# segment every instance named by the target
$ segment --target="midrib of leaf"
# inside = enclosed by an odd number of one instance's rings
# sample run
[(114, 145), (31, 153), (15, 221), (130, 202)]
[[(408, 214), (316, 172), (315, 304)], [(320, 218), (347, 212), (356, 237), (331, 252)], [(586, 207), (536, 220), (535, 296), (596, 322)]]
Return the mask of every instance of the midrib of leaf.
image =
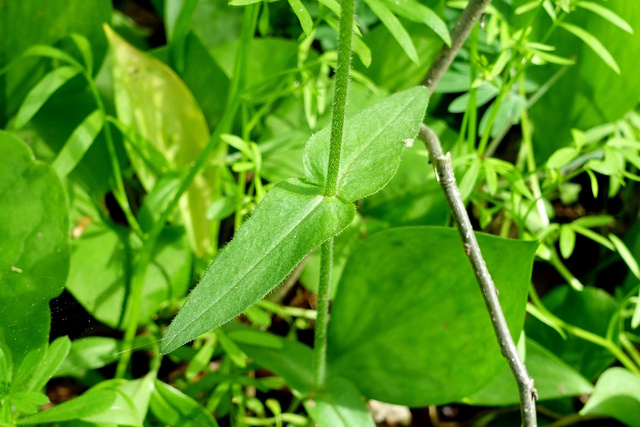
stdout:
[(321, 204), (325, 197), (317, 195), (318, 201), (307, 211), (304, 214), (296, 224), (281, 235), (279, 239), (275, 241), (261, 257), (257, 258), (250, 268), (245, 270), (234, 283), (204, 310), (202, 311), (182, 328), (176, 332), (169, 342), (169, 344), (175, 340), (179, 334), (188, 328), (207, 312), (213, 308), (216, 304), (230, 292), (237, 287), (240, 282), (248, 275), (266, 258), (272, 253), (283, 240), (287, 237)]
[[(361, 154), (369, 148), (374, 142), (386, 129), (388, 125), (404, 114), (405, 111), (411, 106), (411, 102), (407, 102), (405, 106), (402, 110), (397, 112), (397, 114), (393, 116), (393, 118), (386, 123), (385, 126), (380, 128), (374, 136), (370, 139), (368, 143), (359, 146), (359, 150), (355, 151), (353, 156), (349, 164), (344, 168), (344, 172), (340, 174), (339, 181), (340, 183), (344, 177), (350, 169), (357, 161)], [(415, 98), (419, 95), (415, 95), (411, 100), (412, 102)]]

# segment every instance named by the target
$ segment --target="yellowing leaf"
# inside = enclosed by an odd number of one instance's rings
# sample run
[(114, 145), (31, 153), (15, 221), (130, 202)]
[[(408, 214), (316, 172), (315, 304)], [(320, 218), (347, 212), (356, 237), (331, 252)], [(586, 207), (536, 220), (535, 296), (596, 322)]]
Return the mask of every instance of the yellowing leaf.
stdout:
[[(113, 54), (113, 68), (115, 101), (119, 120), (126, 126), (133, 127), (160, 152), (164, 155), (170, 166), (176, 168), (188, 166), (195, 160), (209, 140), (209, 132), (203, 113), (188, 88), (171, 69), (159, 61), (146, 55), (127, 43), (106, 25), (105, 29)], [(209, 222), (206, 218), (206, 210), (215, 197), (209, 183), (213, 182), (211, 172), (196, 178), (180, 201), (180, 212), (191, 244), (197, 256), (206, 256), (211, 244), (209, 234)], [(147, 191), (151, 190), (159, 178), (137, 151), (127, 146), (130, 159), (143, 185)]]

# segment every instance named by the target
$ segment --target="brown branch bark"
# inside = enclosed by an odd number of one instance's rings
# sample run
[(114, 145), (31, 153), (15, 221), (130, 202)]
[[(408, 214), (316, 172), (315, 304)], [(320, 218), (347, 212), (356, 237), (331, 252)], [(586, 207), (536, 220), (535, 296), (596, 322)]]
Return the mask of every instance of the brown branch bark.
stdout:
[(534, 384), (517, 352), (516, 346), (510, 334), (498, 297), (497, 290), (484, 260), (456, 182), (449, 154), (444, 155), (438, 137), (426, 125), (422, 124), (419, 133), (419, 137), (425, 144), (429, 152), (430, 158), (435, 170), (436, 177), (444, 192), (453, 217), (463, 242), (464, 249), (470, 261), (481, 289), (502, 354), (506, 358), (518, 385), (521, 406), (522, 426), (527, 427), (537, 427), (535, 403), (537, 393)]

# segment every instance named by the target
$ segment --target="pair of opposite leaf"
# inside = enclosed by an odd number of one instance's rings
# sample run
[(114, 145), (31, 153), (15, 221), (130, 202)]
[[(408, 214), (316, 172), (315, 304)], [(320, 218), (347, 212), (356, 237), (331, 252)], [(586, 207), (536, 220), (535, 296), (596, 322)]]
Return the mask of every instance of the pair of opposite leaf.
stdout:
[(163, 340), (161, 351), (166, 354), (206, 332), (219, 327), (237, 316), (262, 298), (283, 280), (312, 251), (325, 241), (341, 232), (351, 223), (355, 215), (354, 201), (368, 196), (382, 189), (395, 174), (407, 141), (415, 137), (425, 113), (429, 97), (428, 89), (417, 87), (390, 96), (365, 109), (346, 122), (338, 178), (337, 197), (327, 197), (323, 195), (328, 164), (330, 131), (328, 127), (311, 137), (306, 145), (303, 157), (305, 177), (286, 180), (277, 184), (265, 196), (250, 219), (239, 229), (235, 237), (219, 254), (207, 269), (198, 285), (190, 294), (180, 311), (168, 329)]

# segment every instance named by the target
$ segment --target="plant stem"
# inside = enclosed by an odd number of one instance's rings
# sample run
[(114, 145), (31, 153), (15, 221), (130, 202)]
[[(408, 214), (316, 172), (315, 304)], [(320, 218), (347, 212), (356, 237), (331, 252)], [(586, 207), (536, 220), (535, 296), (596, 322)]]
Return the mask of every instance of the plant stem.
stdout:
[(436, 177), (443, 190), (463, 242), (464, 249), (471, 263), (482, 292), (502, 354), (507, 360), (517, 382), (520, 396), (522, 422), (525, 427), (536, 427), (536, 416), (535, 401), (538, 395), (532, 380), (519, 356), (514, 342), (509, 331), (497, 294), (497, 290), (484, 261), (465, 207), (455, 180), (450, 155), (444, 156), (438, 137), (426, 125), (422, 124), (419, 133), (419, 138), (425, 143), (435, 170)]
[(332, 197), (336, 195), (342, 143), (344, 128), (351, 62), (351, 50), (353, 30), (352, 31), (355, 9), (355, 0), (343, 0), (341, 3), (341, 11), (339, 27), (339, 34), (337, 52), (337, 62), (334, 95), (332, 110), (330, 138), (330, 149), (328, 162), (327, 177), (325, 187), (325, 196)]
[(327, 342), (327, 335), (329, 319), (329, 295), (333, 257), (333, 237), (321, 245), (321, 255), (320, 278), (318, 286), (317, 307), (317, 316), (315, 324), (313, 361), (314, 363), (314, 377), (316, 389), (320, 390), (324, 387), (326, 379), (326, 364)]
[(113, 176), (116, 188), (113, 194), (124, 214), (130, 227), (138, 236), (142, 237), (144, 233), (142, 231), (131, 209), (125, 190), (120, 167), (110, 127), (110, 122), (106, 120), (107, 112), (97, 87), (90, 74), (85, 72), (84, 76), (87, 81), (91, 91), (92, 95), (97, 106), (102, 112), (105, 119), (103, 128), (108, 152), (113, 172)]
[(450, 47), (445, 45), (438, 54), (426, 74), (423, 83), (431, 92), (435, 89), (440, 80), (449, 67), (468, 36), (471, 30), (480, 17), (484, 12), (491, 0), (470, 0), (454, 27), (451, 34), (451, 38), (452, 42)]
[(613, 341), (568, 323), (558, 317), (549, 311), (542, 303), (533, 286), (530, 286), (530, 290), (529, 295), (534, 305), (550, 319), (561, 328), (565, 330), (572, 335), (600, 346), (609, 351), (615, 357), (628, 369), (636, 374), (640, 375), (640, 367), (635, 364)]
[[(355, 0), (343, 0), (341, 4), (341, 9), (338, 39), (336, 76), (331, 120), (330, 145), (327, 174), (324, 193), (327, 198), (336, 196), (344, 128), (351, 62), (351, 49), (355, 8)], [(323, 389), (326, 379), (326, 368), (327, 334), (329, 318), (329, 292), (333, 259), (333, 237), (321, 246), (321, 262), (317, 301), (317, 316), (314, 334), (314, 351), (313, 364), (315, 385), (317, 389)]]

